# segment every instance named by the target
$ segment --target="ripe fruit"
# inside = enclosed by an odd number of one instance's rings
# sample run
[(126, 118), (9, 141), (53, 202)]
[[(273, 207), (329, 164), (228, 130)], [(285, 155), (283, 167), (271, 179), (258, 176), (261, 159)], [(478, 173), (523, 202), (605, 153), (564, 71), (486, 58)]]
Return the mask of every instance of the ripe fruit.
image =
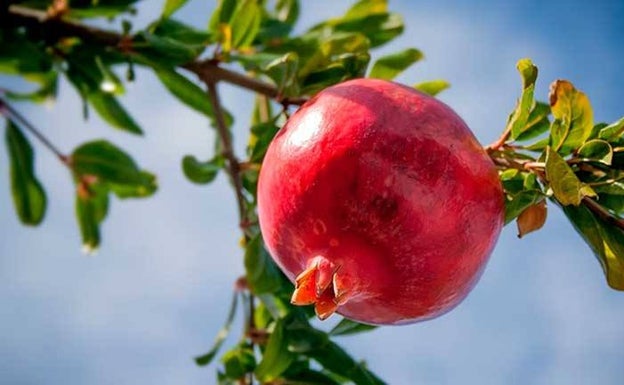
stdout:
[(298, 305), (314, 304), (318, 316), (323, 319), (336, 311), (348, 318), (371, 324), (404, 324), (433, 318), (450, 310), (465, 298), (480, 276), (503, 226), (503, 194), (495, 167), (463, 121), (444, 103), (408, 87), (381, 80), (358, 79), (327, 88), (299, 109), (277, 135), (268, 150), (260, 173), (258, 196), (260, 224), (266, 245), (276, 262), (297, 287), (291, 301)]

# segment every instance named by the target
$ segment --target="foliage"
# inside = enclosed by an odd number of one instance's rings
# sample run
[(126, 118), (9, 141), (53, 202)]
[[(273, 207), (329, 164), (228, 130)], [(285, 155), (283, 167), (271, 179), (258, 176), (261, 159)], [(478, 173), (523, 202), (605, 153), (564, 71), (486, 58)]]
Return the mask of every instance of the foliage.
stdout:
[[(221, 0), (203, 28), (191, 27), (174, 16), (189, 0), (165, 0), (160, 17), (144, 29), (131, 33), (132, 25), (124, 19), (121, 32), (106, 31), (87, 25), (92, 18), (126, 16), (137, 0), (63, 1), (30, 0), (0, 6), (0, 71), (33, 82), (36, 90), (1, 90), (0, 111), (7, 119), (5, 134), (10, 163), (11, 189), (17, 215), (25, 225), (39, 225), (47, 208), (46, 191), (35, 175), (34, 150), (28, 139), (32, 136), (53, 152), (71, 172), (76, 189), (76, 217), (86, 251), (95, 251), (101, 242), (100, 229), (109, 209), (110, 193), (120, 198), (146, 198), (156, 191), (156, 176), (138, 166), (129, 154), (106, 140), (96, 140), (80, 145), (69, 155), (62, 154), (12, 108), (8, 100), (42, 102), (57, 96), (59, 78), (64, 76), (82, 99), (83, 115), (98, 114), (114, 128), (139, 136), (143, 130), (118, 100), (126, 82), (133, 81), (135, 65), (150, 69), (177, 101), (206, 116), (215, 132), (218, 142), (210, 159), (200, 160), (190, 153), (181, 160), (181, 168), (190, 181), (201, 185), (210, 183), (220, 171), (227, 173), (236, 194), (243, 237), (245, 275), (238, 282), (224, 327), (207, 353), (196, 358), (197, 365), (207, 365), (216, 359), (240, 307), (246, 311), (245, 331), (239, 342), (221, 355), (217, 378), (218, 384), (253, 383), (252, 377), (265, 384), (383, 384), (380, 379), (335, 343), (334, 338), (375, 329), (343, 318), (329, 333), (311, 326), (311, 310), (291, 306), (289, 300), (293, 287), (276, 266), (264, 246), (257, 223), (256, 188), (258, 173), (267, 147), (293, 109), (325, 87), (353, 78), (367, 76), (391, 80), (424, 56), (416, 47), (383, 56), (371, 63), (374, 51), (402, 33), (404, 26), (401, 16), (390, 11), (386, 0), (358, 0), (341, 16), (325, 20), (298, 34), (292, 33), (300, 12), (298, 0)], [(528, 58), (517, 62), (522, 81), (521, 94), (499, 141), (485, 148), (500, 171), (506, 202), (506, 223), (517, 220), (520, 237), (540, 228), (546, 219), (546, 201), (559, 205), (597, 257), (612, 288), (624, 291), (624, 135), (624, 118), (611, 124), (595, 123), (589, 98), (565, 79), (553, 82), (548, 104), (534, 100), (538, 69)], [(223, 108), (215, 83), (227, 81), (256, 93), (245, 160), (233, 153), (231, 127), (234, 118)], [(434, 96), (450, 86), (446, 81), (438, 79), (416, 83), (416, 89)], [(117, 75), (119, 68), (127, 70), (125, 80)], [(246, 74), (233, 70), (242, 67)]]

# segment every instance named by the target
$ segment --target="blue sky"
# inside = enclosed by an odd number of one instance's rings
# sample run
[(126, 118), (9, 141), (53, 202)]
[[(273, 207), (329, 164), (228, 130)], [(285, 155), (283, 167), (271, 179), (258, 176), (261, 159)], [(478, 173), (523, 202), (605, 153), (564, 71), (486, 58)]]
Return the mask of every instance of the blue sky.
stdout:
[[(0, 188), (0, 384), (213, 384), (215, 368), (196, 368), (191, 357), (206, 350), (223, 321), (232, 283), (243, 271), (234, 199), (223, 176), (207, 188), (189, 184), (180, 173), (180, 158), (189, 153), (207, 157), (212, 149), (212, 133), (204, 119), (170, 98), (151, 74), (141, 70), (123, 100), (148, 134), (141, 139), (113, 131), (96, 118), (82, 122), (79, 101), (74, 91), (62, 83), (59, 100), (51, 107), (17, 106), (66, 152), (85, 140), (104, 137), (129, 150), (141, 165), (158, 173), (161, 188), (155, 198), (139, 201), (114, 201), (103, 229), (104, 245), (96, 256), (82, 256), (73, 214), (73, 190), (70, 176), (49, 153), (37, 146), (37, 169), (48, 191), (50, 205), (44, 225), (36, 229), (22, 227), (15, 219), (6, 181)], [(624, 382), (624, 294), (608, 289), (598, 263), (556, 208), (552, 207), (544, 230), (518, 241), (513, 225), (505, 229), (481, 281), (465, 302), (446, 316), (428, 322), (406, 326), (382, 328), (359, 337), (345, 337), (339, 341), (391, 384), (594, 384), (615, 385)], [(441, 77), (453, 83), (440, 97), (463, 117), (484, 144), (497, 138), (519, 92), (520, 83), (514, 64), (521, 57), (531, 57), (541, 70), (536, 95), (546, 100), (549, 82), (558, 78), (567, 78), (590, 96), (597, 120), (613, 121), (624, 115), (624, 49), (621, 37), (624, 26), (624, 1), (527, 1), (511, 3), (491, 0), (467, 1), (391, 1), (391, 8), (405, 16), (406, 33), (378, 54), (413, 46), (424, 50), (427, 59), (397, 79), (408, 84)], [(221, 86), (224, 102), (238, 118), (236, 129), (237, 149), (242, 150), (251, 97), (233, 88)], [(319, 0), (303, 2), (304, 17), (298, 27), (302, 29), (323, 18), (343, 12), (351, 2)], [(199, 26), (207, 21), (213, 2), (194, 1), (179, 16)], [(157, 17), (161, 1), (144, 1), (139, 12), (139, 25)], [(0, 180), (8, 181), (6, 154), (0, 153)]]

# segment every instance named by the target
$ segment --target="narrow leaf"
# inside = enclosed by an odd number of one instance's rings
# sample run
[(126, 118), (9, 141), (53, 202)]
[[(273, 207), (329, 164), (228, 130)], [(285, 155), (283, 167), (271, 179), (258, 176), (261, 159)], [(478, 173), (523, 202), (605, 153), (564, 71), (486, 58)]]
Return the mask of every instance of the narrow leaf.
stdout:
[(253, 293), (258, 294), (269, 293), (277, 291), (281, 286), (284, 281), (281, 273), (279, 269), (275, 264), (264, 246), (261, 235), (256, 235), (248, 244), (246, 250), (244, 259), (247, 281)]
[(268, 382), (277, 378), (288, 368), (296, 356), (287, 349), (288, 342), (285, 336), (284, 323), (284, 319), (278, 319), (275, 324), (273, 331), (270, 336), (266, 346), (262, 360), (256, 368), (254, 372), (259, 381), (263, 382)]
[(188, 106), (214, 120), (214, 115), (210, 101), (205, 90), (204, 90), (194, 83), (182, 75), (171, 69), (159, 67), (160, 68), (153, 68), (156, 75), (166, 88), (177, 98)]
[(142, 130), (133, 119), (121, 105), (114, 96), (104, 92), (92, 92), (87, 95), (88, 101), (103, 119), (112, 126), (119, 129), (135, 134), (142, 134)]
[(571, 205), (578, 206), (584, 196), (596, 196), (596, 194), (589, 186), (582, 183), (575, 174), (563, 158), (555, 151), (548, 147), (546, 151), (546, 175), (554, 194), (555, 198), (564, 206)]
[(232, 298), (231, 303), (227, 317), (225, 323), (218, 333), (213, 344), (212, 348), (206, 353), (202, 355), (195, 358), (196, 365), (203, 366), (208, 365), (215, 357), (228, 335), (230, 331), (236, 312), (238, 300), (238, 293), (234, 291)]
[(350, 335), (368, 331), (372, 330), (376, 328), (376, 326), (364, 324), (344, 318), (329, 332), (330, 335), (335, 336), (339, 336)]
[(188, 2), (188, 0), (166, 0), (166, 1), (163, 8), (162, 15), (163, 18), (168, 18), (180, 8)]
[(325, 346), (306, 354), (321, 364), (325, 369), (341, 376), (350, 379), (355, 385), (382, 385), (386, 383), (377, 377), (366, 368), (364, 364), (356, 361), (343, 349), (338, 345), (330, 341)]
[(232, 33), (232, 47), (237, 48), (250, 46), (253, 42), (260, 29), (260, 25), (262, 18), (262, 11), (256, 0), (242, 0), (238, 5), (233, 14), (230, 22)]
[(297, 20), (299, 16), (300, 11), (299, 0), (277, 0), (275, 7), (276, 15), (278, 20), (288, 25), (292, 26)]
[(225, 161), (223, 157), (219, 155), (208, 161), (204, 162), (200, 161), (195, 157), (191, 155), (188, 155), (183, 158), (182, 167), (185, 176), (191, 181), (198, 184), (206, 184), (212, 182), (216, 177), (218, 173), (223, 167)]
[(82, 238), (83, 252), (90, 254), (94, 253), (98, 248), (101, 242), (100, 225), (106, 216), (108, 211), (109, 198), (107, 189), (102, 184), (89, 182), (86, 180), (79, 180), (77, 187), (76, 202), (76, 215)]
[(45, 192), (41, 184), (35, 175), (34, 166), (34, 153), (32, 147), (22, 132), (11, 120), (7, 120), (7, 124), (5, 134), (5, 138), (9, 157), (11, 189), (15, 210), (21, 222), (26, 225), (34, 226), (40, 224), (44, 217), (47, 205), (47, 200)]
[(431, 96), (435, 96), (444, 90), (450, 87), (450, 83), (444, 80), (437, 79), (435, 80), (427, 81), (414, 85), (414, 88), (422, 92)]
[(150, 26), (150, 31), (157, 36), (174, 40), (189, 46), (198, 46), (198, 49), (208, 44), (212, 41), (212, 35), (206, 31), (197, 29), (182, 22), (171, 18), (162, 19)]
[(228, 351), (222, 356), (221, 361), (223, 363), (225, 376), (232, 379), (239, 379), (243, 377), (248, 373), (252, 373), (256, 366), (256, 362), (253, 350), (247, 347), (241, 346), (237, 346), (233, 349)]
[(557, 80), (551, 84), (549, 99), (552, 113), (555, 119), (552, 124), (551, 129), (551, 145), (555, 151), (565, 155), (578, 148), (584, 144), (591, 134), (594, 126), (593, 119), (593, 111), (588, 98), (585, 94), (577, 90), (570, 82), (563, 80)]
[(422, 52), (414, 48), (409, 48), (399, 52), (384, 56), (376, 61), (368, 77), (389, 80), (395, 79), (395, 77), (415, 63), (423, 58)]
[(352, 19), (358, 19), (372, 15), (386, 13), (388, 10), (388, 0), (360, 0), (353, 5), (345, 14), (343, 18), (347, 20)]
[(534, 102), (534, 91), (538, 70), (529, 59), (524, 59), (518, 60), (517, 67), (522, 79), (522, 93), (517, 103), (516, 108), (510, 117), (508, 127), (511, 127), (511, 138), (516, 139), (526, 128), (530, 113), (533, 108)]

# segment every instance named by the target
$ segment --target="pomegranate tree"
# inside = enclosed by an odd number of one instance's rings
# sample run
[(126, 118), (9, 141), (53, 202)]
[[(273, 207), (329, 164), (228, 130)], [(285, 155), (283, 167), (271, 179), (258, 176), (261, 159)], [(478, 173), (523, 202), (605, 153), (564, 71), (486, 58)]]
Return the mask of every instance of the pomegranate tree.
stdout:
[(373, 324), (402, 324), (429, 319), (447, 312), (463, 300), (480, 277), (503, 225), (504, 200), (501, 184), (493, 163), (464, 122), (451, 108), (434, 98), (405, 86), (383, 80), (357, 79), (325, 89), (298, 110), (277, 135), (267, 151), (258, 183), (259, 219), (266, 245), (277, 263), (296, 285), (291, 302), (300, 305), (314, 304), (318, 317), (324, 319), (335, 312), (358, 321)]
[[(35, 154), (46, 148), (67, 170), (75, 201), (76, 221), (85, 251), (96, 251), (102, 240), (100, 229), (120, 219), (107, 218), (108, 209), (125, 206), (111, 198), (146, 198), (157, 190), (156, 176), (139, 166), (128, 152), (105, 139), (91, 140), (71, 150), (68, 142), (55, 143), (66, 135), (47, 136), (68, 124), (52, 128), (55, 119), (43, 122), (40, 115), (26, 116), (17, 101), (48, 102), (72, 87), (82, 99), (82, 108), (68, 109), (99, 117), (113, 127), (131, 134), (142, 134), (141, 116), (123, 108), (124, 84), (152, 72), (173, 98), (206, 117), (215, 130), (215, 148), (202, 148), (201, 158), (188, 153), (181, 162), (185, 176), (195, 184), (208, 184), (222, 172), (233, 186), (246, 272), (235, 280), (230, 311), (212, 347), (195, 359), (199, 366), (211, 363), (224, 343), (238, 312), (243, 312), (243, 335), (219, 357), (218, 384), (334, 384), (379, 385), (385, 383), (337, 344), (334, 337), (373, 329), (350, 319), (370, 324), (402, 324), (437, 317), (457, 305), (478, 281), (503, 224), (517, 220), (519, 237), (541, 228), (552, 205), (559, 206), (600, 262), (610, 288), (624, 289), (624, 117), (611, 123), (596, 122), (588, 97), (566, 80), (554, 80), (545, 103), (536, 98), (537, 67), (527, 58), (516, 64), (522, 79), (522, 90), (498, 140), (482, 149), (464, 122), (446, 105), (411, 88), (388, 82), (424, 57), (416, 46), (382, 54), (376, 50), (404, 32), (403, 17), (389, 8), (386, 0), (359, 0), (343, 13), (306, 27), (298, 24), (301, 1), (219, 0), (210, 16), (205, 11), (205, 2), (195, 2), (207, 20), (192, 26), (175, 14), (189, 0), (167, 0), (154, 22), (134, 24), (127, 14), (138, 1), (10, 1), (0, 7), (0, 72), (31, 82), (0, 79), (0, 117), (5, 121), (7, 175), (16, 216), (24, 225), (37, 226), (45, 219), (48, 202), (58, 202), (60, 189), (54, 188), (50, 200), (45, 186), (58, 178), (39, 179), (41, 161)], [(246, 98), (220, 93), (225, 82), (253, 93), (247, 152), (238, 152), (232, 122), (248, 122), (240, 117)], [(345, 316), (329, 331), (310, 324), (313, 313), (287, 303), (290, 297), (294, 305), (312, 305), (322, 320), (336, 312)], [(433, 96), (449, 85), (444, 80), (421, 81), (413, 87)], [(176, 152), (187, 136), (184, 116), (174, 115)], [(125, 232), (132, 242), (143, 239), (145, 228), (133, 226)], [(105, 28), (89, 19), (124, 17)], [(572, 66), (576, 61), (552, 54), (555, 59)], [(292, 281), (286, 280), (267, 252)], [(201, 260), (212, 265), (217, 254)], [(466, 84), (454, 84), (460, 94)], [(234, 115), (226, 109), (238, 105)], [(197, 216), (210, 215), (198, 209)]]

